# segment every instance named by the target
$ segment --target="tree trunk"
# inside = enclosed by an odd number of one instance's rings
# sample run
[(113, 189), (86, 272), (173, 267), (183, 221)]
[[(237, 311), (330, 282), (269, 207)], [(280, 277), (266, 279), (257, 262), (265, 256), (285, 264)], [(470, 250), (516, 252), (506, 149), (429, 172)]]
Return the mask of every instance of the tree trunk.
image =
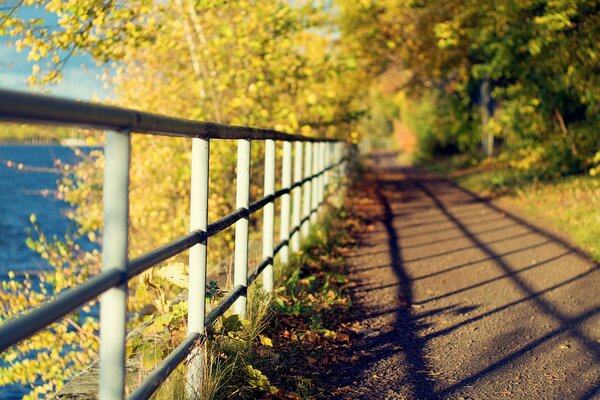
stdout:
[(480, 91), (480, 102), (479, 106), (480, 110), (482, 127), (481, 129), (482, 133), (482, 143), (483, 157), (488, 158), (492, 157), (494, 152), (494, 139), (493, 132), (489, 129), (490, 109), (490, 82), (489, 78), (485, 78), (481, 84)]

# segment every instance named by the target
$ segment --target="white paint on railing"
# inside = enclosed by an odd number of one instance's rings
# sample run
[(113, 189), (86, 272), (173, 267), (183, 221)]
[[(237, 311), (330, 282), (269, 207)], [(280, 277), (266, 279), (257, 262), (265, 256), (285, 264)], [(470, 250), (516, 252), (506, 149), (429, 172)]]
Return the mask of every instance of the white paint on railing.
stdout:
[[(311, 191), (313, 184), (309, 180), (303, 187), (304, 194), (303, 211), (303, 218), (304, 222), (301, 229), (302, 237), (305, 238), (308, 236), (310, 230), (311, 198)], [(304, 170), (304, 177), (305, 179), (311, 176), (313, 172), (312, 163), (313, 143), (307, 142), (305, 145)]]
[[(325, 165), (326, 149), (325, 142), (320, 142), (319, 145), (320, 154), (319, 157), (319, 163), (318, 170), (322, 172), (325, 168), (326, 164)], [(319, 183), (319, 204), (324, 200), (325, 194), (325, 172), (319, 176), (318, 185)]]
[[(292, 184), (292, 143), (288, 141), (284, 141), (282, 147), (282, 189), (290, 188)], [(281, 197), (280, 216), (280, 226), (279, 233), (280, 241), (286, 240), (290, 240), (290, 221), (291, 217), (290, 206), (290, 194), (285, 194)], [(280, 262), (287, 264), (289, 259), (289, 243), (280, 250)]]
[[(327, 142), (323, 144), (325, 144), (326, 148), (325, 165), (327, 166), (331, 165), (332, 153), (333, 147), (331, 143)], [(328, 170), (325, 174), (324, 179), (324, 185), (327, 190), (330, 182), (330, 179), (331, 171)]]
[[(343, 157), (343, 148), (340, 143), (336, 143), (335, 146), (335, 156), (334, 160), (336, 163), (341, 161)], [(343, 175), (343, 164), (340, 163), (340, 164), (335, 167), (335, 178), (338, 183)]]
[[(312, 180), (311, 189), (311, 211), (317, 209), (319, 202), (319, 177)], [(319, 146), (319, 142), (317, 142), (312, 144), (312, 175), (316, 175), (319, 171), (320, 155)], [(313, 212), (310, 216), (310, 221), (311, 225), (315, 224), (317, 220), (317, 214)]]
[[(306, 184), (296, 188), (293, 191), (293, 208), (292, 223), (293, 227), (299, 227), (301, 222), (302, 214), (301, 204), (302, 200), (302, 190), (306, 188)], [(293, 178), (294, 184), (299, 183), (302, 179), (303, 142), (296, 142), (294, 146), (294, 169), (293, 173), (294, 179)], [(300, 251), (300, 232), (296, 230), (291, 239), (291, 251)]]
[[(209, 176), (210, 144), (209, 139), (192, 139), (191, 191), (190, 204), (190, 231), (200, 230), (206, 232), (208, 225), (208, 194)], [(204, 334), (205, 326), (207, 246), (207, 238), (201, 242), (190, 248), (189, 259), (188, 302), (188, 335), (194, 333)], [(196, 348), (190, 355), (188, 365), (186, 390), (189, 399), (194, 397), (203, 378), (203, 363), (200, 349)]]
[(104, 150), (105, 156), (103, 200), (104, 204), (104, 213), (102, 263), (102, 270), (120, 269), (123, 273), (123, 283), (117, 287), (111, 288), (100, 297), (100, 338), (99, 361), (100, 369), (99, 396), (100, 400), (111, 400), (122, 399), (125, 393), (125, 346), (127, 311), (127, 282), (126, 278), (128, 242), (129, 180), (130, 146), (130, 131), (107, 131)]
[[(271, 293), (273, 289), (273, 260), (272, 262), (274, 247), (274, 221), (275, 205), (273, 200), (263, 207), (263, 224), (262, 247), (262, 255), (263, 259), (271, 258), (271, 263), (263, 270), (263, 290), (268, 293)], [(275, 141), (269, 139), (265, 141), (264, 188), (264, 197), (274, 194), (275, 190), (276, 147), (275, 146)]]
[[(248, 265), (248, 241), (249, 217), (248, 215), (235, 223), (234, 266), (234, 287), (239, 285), (247, 287)], [(236, 210), (242, 208), (248, 210), (249, 203), (250, 159), (251, 141), (247, 139), (238, 139), (237, 166), (236, 206)], [(246, 311), (247, 293), (235, 300), (234, 307), (234, 313), (239, 315), (242, 319), (246, 317)]]

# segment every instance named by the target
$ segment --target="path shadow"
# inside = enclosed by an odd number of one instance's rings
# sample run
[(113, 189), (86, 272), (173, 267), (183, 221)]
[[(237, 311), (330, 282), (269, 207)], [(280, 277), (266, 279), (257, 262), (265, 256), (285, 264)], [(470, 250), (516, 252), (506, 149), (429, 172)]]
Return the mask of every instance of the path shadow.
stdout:
[(413, 295), (411, 281), (403, 266), (402, 253), (399, 244), (399, 239), (395, 227), (393, 226), (394, 216), (390, 203), (380, 185), (377, 185), (376, 194), (379, 203), (383, 210), (383, 216), (382, 221), (387, 234), (387, 241), (391, 262), (391, 266), (399, 281), (399, 297), (403, 297), (406, 302), (406, 308), (398, 308), (396, 316), (396, 325), (404, 330), (403, 349), (409, 371), (408, 383), (413, 387), (413, 393), (417, 398), (428, 399), (435, 399), (433, 383), (428, 374), (429, 368), (424, 356), (424, 348), (425, 342), (416, 334), (419, 328), (418, 323), (412, 313)]
[[(441, 298), (456, 295), (499, 279), (510, 279), (525, 296), (521, 299), (466, 320), (456, 325), (427, 336), (428, 340), (434, 337), (445, 335), (463, 326), (524, 302), (531, 302), (532, 306), (558, 323), (558, 327), (526, 344), (515, 343), (516, 350), (485, 368), (438, 392), (439, 397), (445, 397), (490, 375), (560, 335), (567, 333), (578, 341), (600, 366), (600, 343), (581, 328), (582, 323), (600, 314), (600, 306), (575, 315), (566, 314), (543, 296), (557, 289), (598, 273), (598, 263), (594, 268), (541, 290), (535, 288), (520, 275), (524, 270), (536, 268), (569, 254), (575, 254), (587, 260), (589, 255), (561, 238), (518, 217), (504, 209), (495, 206), (487, 200), (461, 188), (459, 190), (492, 210), (502, 213), (515, 222), (544, 237), (551, 242), (559, 244), (566, 250), (558, 256), (517, 271), (486, 242), (479, 239), (462, 220), (455, 215), (436, 193), (436, 185), (451, 184), (445, 180), (420, 178), (411, 180), (463, 234), (489, 258), (494, 260), (494, 264), (503, 272), (502, 276), (495, 279), (484, 281), (459, 290), (452, 291), (437, 297)], [(596, 381), (579, 399), (593, 398), (600, 390)], [(419, 303), (422, 304), (436, 299), (434, 297)]]
[[(600, 307), (593, 306), (576, 313), (568, 313), (562, 310), (548, 298), (548, 294), (573, 283), (592, 278), (598, 283), (598, 264), (581, 273), (555, 282), (551, 285), (540, 289), (535, 287), (521, 276), (526, 272), (542, 268), (563, 257), (576, 255), (589, 263), (589, 255), (561, 238), (509, 212), (490, 203), (489, 199), (480, 197), (445, 180), (427, 176), (410, 168), (387, 167), (386, 176), (380, 177), (377, 183), (376, 197), (383, 211), (381, 220), (386, 234), (387, 245), (391, 262), (375, 268), (392, 268), (398, 279), (398, 283), (369, 287), (361, 287), (356, 290), (366, 292), (397, 286), (399, 295), (406, 302), (398, 307), (390, 307), (384, 310), (364, 310), (363, 318), (373, 318), (383, 314), (395, 313), (395, 329), (366, 340), (360, 347), (365, 350), (380, 349), (379, 353), (360, 360), (369, 365), (401, 351), (407, 364), (407, 375), (404, 381), (396, 384), (410, 386), (415, 399), (441, 399), (452, 398), (465, 389), (470, 388), (485, 379), (494, 378), (495, 374), (519, 361), (524, 362), (532, 351), (543, 348), (552, 340), (564, 334), (577, 340), (590, 357), (596, 368), (600, 368), (600, 342), (582, 328), (582, 324), (600, 314)], [(488, 357), (482, 355), (483, 359), (490, 360), (488, 364), (453, 383), (436, 390), (424, 348), (430, 340), (450, 334), (459, 328), (523, 303), (528, 303), (538, 312), (556, 322), (556, 327), (540, 334), (531, 341), (514, 342), (514, 350), (497, 358), (493, 346)], [(401, 214), (391, 205), (398, 200), (389, 198), (387, 193), (410, 189), (419, 189), (432, 205), (412, 208), (419, 209), (436, 208), (472, 245), (483, 253), (484, 258), (444, 268), (416, 277), (409, 276), (399, 238), (402, 227), (394, 227), (394, 219)], [(500, 213), (510, 221), (509, 226), (521, 226), (528, 229), (523, 235), (538, 234), (544, 239), (541, 243), (524, 245), (508, 251), (498, 252), (490, 245), (506, 240), (500, 239), (485, 241), (478, 236), (482, 233), (472, 229), (474, 223), (466, 224), (459, 214), (452, 210), (454, 204), (462, 204), (445, 199), (447, 185), (469, 196), (469, 200), (461, 203), (477, 204), (495, 213)], [(523, 295), (518, 299), (470, 317), (456, 324), (424, 335), (420, 333), (429, 326), (423, 319), (444, 312), (471, 314), (478, 310), (478, 305), (460, 306), (460, 295), (500, 280), (510, 281)], [(502, 274), (492, 278), (483, 278), (478, 282), (415, 302), (412, 285), (418, 280), (429, 278), (477, 264), (489, 260)], [(507, 256), (535, 248), (547, 243), (556, 243), (564, 249), (560, 252), (530, 265), (514, 268), (507, 260)], [(563, 397), (584, 400), (595, 398), (600, 394), (600, 375), (595, 382), (578, 383), (577, 397)], [(416, 307), (453, 296), (455, 305), (436, 308), (420, 315), (414, 312)], [(505, 340), (510, 341), (512, 332), (507, 332)]]
[[(399, 246), (399, 239), (393, 223), (395, 218), (389, 200), (379, 184), (376, 189), (377, 200), (382, 210), (381, 222), (385, 228), (387, 249), (390, 262), (377, 267), (382, 268), (392, 268), (398, 280), (398, 298), (403, 300), (400, 305), (383, 309), (379, 307), (371, 310), (364, 308), (360, 310), (361, 319), (365, 320), (387, 314), (394, 314), (394, 326), (387, 331), (376, 335), (367, 336), (361, 343), (358, 352), (369, 355), (361, 357), (361, 364), (355, 371), (351, 371), (349, 375), (356, 375), (366, 370), (369, 365), (401, 353), (406, 367), (406, 373), (399, 382), (390, 383), (386, 385), (397, 389), (408, 386), (414, 399), (432, 400), (439, 399), (434, 393), (434, 387), (429, 368), (424, 352), (425, 341), (419, 337), (418, 332), (429, 327), (422, 320), (427, 316), (450, 311), (460, 312), (460, 306), (446, 307), (430, 311), (427, 315), (415, 316), (412, 311), (413, 295), (410, 278), (403, 267), (402, 252)], [(359, 396), (361, 398), (383, 398), (384, 393), (373, 393), (369, 397)], [(353, 296), (363, 289), (355, 287)]]

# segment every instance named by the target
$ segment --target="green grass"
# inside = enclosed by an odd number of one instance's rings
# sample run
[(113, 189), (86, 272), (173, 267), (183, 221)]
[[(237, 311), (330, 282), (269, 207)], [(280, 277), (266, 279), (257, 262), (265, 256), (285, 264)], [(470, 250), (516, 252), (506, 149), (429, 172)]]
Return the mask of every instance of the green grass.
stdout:
[(600, 179), (588, 176), (572, 176), (549, 182), (541, 182), (530, 184), (516, 190), (515, 194), (507, 197), (507, 201), (512, 205), (525, 211), (530, 215), (538, 216), (550, 222), (556, 229), (568, 233), (574, 242), (591, 254), (596, 260), (600, 260)]
[[(211, 399), (304, 398), (313, 396), (321, 391), (319, 370), (305, 367), (316, 359), (323, 359), (325, 351), (337, 345), (339, 339), (337, 331), (350, 305), (350, 299), (342, 290), (348, 279), (342, 273), (344, 260), (339, 251), (342, 247), (354, 243), (348, 233), (345, 210), (326, 206), (319, 222), (312, 227), (310, 235), (304, 241), (301, 251), (291, 255), (289, 264), (276, 264), (276, 287), (271, 297), (265, 296), (260, 286), (260, 280), (249, 288), (247, 319), (241, 321), (229, 312), (217, 322), (203, 347), (204, 375), (202, 387), (198, 389), (195, 398)], [(180, 366), (154, 396), (156, 400), (185, 398), (185, 366)]]
[[(215, 323), (208, 333), (206, 342), (200, 347), (202, 366), (200, 387), (194, 387), (186, 395), (186, 371), (188, 367), (180, 365), (152, 397), (156, 400), (179, 399), (200, 399), (221, 400), (233, 398), (244, 399), (260, 398), (266, 393), (274, 390), (267, 377), (259, 370), (253, 367), (256, 349), (261, 346), (261, 333), (266, 327), (270, 320), (268, 312), (269, 302), (258, 286), (252, 285), (249, 289), (246, 319), (240, 320), (238, 316), (229, 311)], [(132, 381), (132, 386), (138, 386), (141, 382), (141, 375)], [(167, 350), (173, 351), (174, 347)]]
[(300, 253), (294, 255), (287, 266), (283, 266), (278, 275), (280, 284), (271, 304), (272, 319), (263, 333), (273, 339), (273, 348), (265, 349), (257, 353), (260, 357), (255, 358), (255, 364), (268, 375), (278, 390), (276, 398), (310, 398), (324, 393), (327, 374), (333, 364), (332, 355), (341, 344), (341, 338), (347, 338), (343, 321), (348, 315), (352, 303), (344, 288), (348, 281), (344, 273), (345, 261), (341, 249), (354, 245), (355, 241), (349, 228), (352, 220), (344, 209), (333, 209), (328, 211), (318, 225), (314, 226)]
[(436, 173), (448, 177), (462, 187), (477, 193), (498, 198), (502, 203), (525, 212), (530, 217), (544, 220), (557, 230), (568, 234), (574, 243), (590, 253), (595, 260), (600, 260), (600, 178), (586, 175), (576, 175), (545, 180), (539, 180), (532, 171), (512, 169), (499, 162), (488, 162), (474, 167), (467, 159), (455, 159), (429, 164), (429, 169)]

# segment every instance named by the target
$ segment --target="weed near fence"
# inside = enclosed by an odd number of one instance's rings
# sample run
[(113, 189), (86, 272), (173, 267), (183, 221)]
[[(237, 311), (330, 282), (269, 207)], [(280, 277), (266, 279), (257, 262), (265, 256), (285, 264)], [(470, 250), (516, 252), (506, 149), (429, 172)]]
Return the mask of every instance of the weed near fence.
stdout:
[[(279, 282), (270, 298), (265, 295), (258, 285), (251, 286), (248, 298), (248, 313), (246, 319), (239, 319), (237, 315), (227, 314), (221, 318), (207, 337), (205, 346), (201, 347), (204, 354), (204, 377), (201, 388), (197, 389), (198, 398), (219, 400), (233, 398), (247, 399), (264, 398), (294, 399), (317, 395), (322, 391), (321, 379), (326, 376), (327, 370), (336, 360), (325, 355), (331, 350), (348, 345), (349, 337), (344, 322), (352, 303), (345, 289), (347, 282), (343, 252), (356, 243), (353, 231), (354, 221), (345, 209), (328, 206), (323, 212), (321, 221), (313, 227), (301, 251), (291, 254), (289, 264), (277, 264), (275, 282)], [(156, 394), (156, 399), (185, 399), (185, 366), (181, 365)], [(132, 382), (132, 387), (136, 386), (139, 382)], [(185, 332), (185, 326), (180, 328)]]

